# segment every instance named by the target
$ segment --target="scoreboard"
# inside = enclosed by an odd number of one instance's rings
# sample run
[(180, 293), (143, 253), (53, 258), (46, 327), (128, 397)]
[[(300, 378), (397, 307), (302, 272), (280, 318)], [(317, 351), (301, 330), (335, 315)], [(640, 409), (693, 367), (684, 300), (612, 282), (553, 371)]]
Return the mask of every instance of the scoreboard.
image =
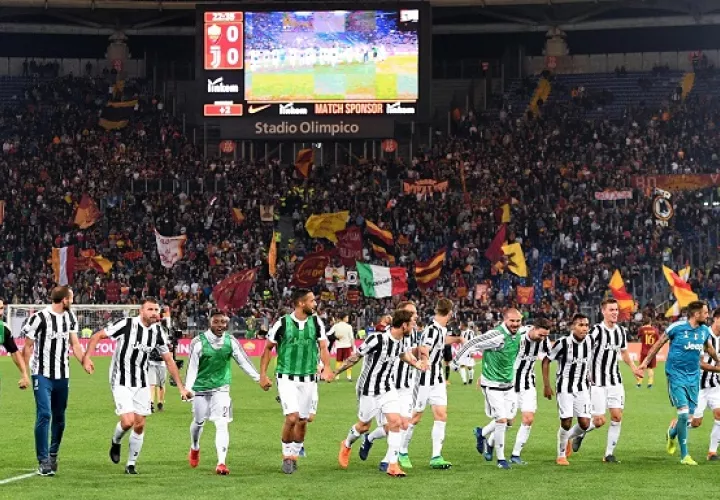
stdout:
[(197, 5), (198, 61), (196, 75), (203, 116), (221, 125), (235, 120), (264, 119), (275, 125), (298, 123), (298, 120), (321, 120), (306, 129), (321, 130), (320, 124), (333, 124), (331, 118), (354, 120), (364, 117), (384, 118), (388, 121), (419, 119), (429, 113), (430, 67), (430, 8), (427, 3), (402, 2), (391, 4), (331, 4), (318, 10), (317, 4), (289, 4)]

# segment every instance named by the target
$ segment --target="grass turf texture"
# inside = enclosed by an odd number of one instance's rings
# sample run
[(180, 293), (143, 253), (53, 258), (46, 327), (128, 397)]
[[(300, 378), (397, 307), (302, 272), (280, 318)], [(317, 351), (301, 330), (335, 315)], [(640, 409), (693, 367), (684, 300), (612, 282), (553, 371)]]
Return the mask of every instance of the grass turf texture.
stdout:
[[(417, 56), (395, 55), (380, 63), (367, 63), (339, 64), (335, 66), (327, 66), (317, 65), (311, 68), (305, 67), (295, 69), (288, 67), (281, 70), (266, 69), (246, 70), (245, 76), (246, 96), (247, 100), (264, 102), (321, 101), (364, 99), (390, 100), (417, 99), (418, 77)], [(412, 92), (408, 92), (408, 86)]]
[[(431, 414), (416, 429), (409, 453), (415, 467), (405, 479), (393, 479), (377, 471), (377, 464), (385, 451), (385, 441), (377, 442), (367, 462), (360, 461), (357, 454), (360, 442), (355, 443), (348, 471), (340, 470), (337, 464), (338, 445), (357, 418), (354, 385), (344, 380), (321, 386), (319, 411), (316, 421), (310, 424), (306, 444), (308, 457), (300, 459), (298, 472), (288, 477), (280, 472), (279, 432), (283, 421), (274, 388), (265, 394), (235, 367), (233, 389), (234, 409), (228, 465), (232, 475), (224, 477), (215, 476), (214, 426), (208, 422), (202, 439), (201, 465), (196, 469), (188, 467), (190, 404), (180, 402), (176, 388), (169, 387), (166, 411), (148, 417), (144, 447), (138, 463), (139, 476), (130, 477), (122, 474), (128, 446), (124, 438), (121, 464), (113, 465), (108, 458), (109, 441), (116, 419), (106, 374), (110, 358), (96, 357), (96, 375), (88, 377), (72, 359), (71, 390), (58, 476), (50, 478), (32, 477), (0, 486), (0, 499), (42, 499), (53, 498), (92, 499), (161, 499), (172, 498), (215, 499), (224, 497), (290, 499), (342, 498), (365, 499), (388, 498), (445, 498), (460, 499), (491, 498), (645, 498), (654, 494), (666, 498), (699, 498), (715, 495), (720, 464), (705, 462), (712, 417), (706, 412), (704, 426), (689, 432), (691, 453), (701, 466), (695, 467), (680, 466), (678, 457), (667, 456), (663, 434), (674, 413), (669, 406), (662, 368), (653, 389), (637, 389), (626, 371), (627, 411), (616, 453), (622, 464), (602, 464), (608, 427), (592, 432), (585, 440), (581, 452), (570, 457), (571, 467), (559, 467), (554, 464), (558, 420), (554, 401), (540, 400), (537, 418), (523, 457), (530, 465), (507, 471), (496, 470), (495, 463), (487, 463), (476, 451), (471, 429), (486, 422), (481, 394), (475, 387), (463, 386), (455, 372), (449, 390), (449, 417), (443, 455), (454, 464), (451, 470), (429, 470)], [(3, 388), (0, 394), (0, 420), (3, 431), (0, 452), (0, 480), (28, 473), (35, 465), (33, 434), (34, 408), (32, 392), (16, 390), (16, 370), (8, 357), (0, 358)], [(508, 453), (514, 442), (517, 425), (509, 431)]]

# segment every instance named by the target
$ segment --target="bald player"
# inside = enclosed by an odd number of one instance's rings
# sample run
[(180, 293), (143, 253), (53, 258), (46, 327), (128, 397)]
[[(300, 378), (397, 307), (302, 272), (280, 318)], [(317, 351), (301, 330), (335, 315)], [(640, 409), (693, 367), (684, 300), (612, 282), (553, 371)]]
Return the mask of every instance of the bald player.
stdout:
[[(499, 469), (510, 469), (510, 465), (505, 456), (505, 437), (508, 421), (514, 416), (517, 399), (514, 389), (514, 365), (519, 351), (521, 335), (518, 334), (522, 321), (521, 313), (516, 308), (510, 308), (505, 311), (502, 323), (493, 329), (476, 337), (465, 344), (456, 354), (452, 363), (455, 367), (458, 361), (466, 356), (478, 351), (484, 351), (480, 384), (485, 398), (485, 409), (487, 416), (493, 420), (487, 427), (489, 433), (492, 429), (495, 443), (495, 451)], [(480, 437), (476, 436), (480, 442)]]

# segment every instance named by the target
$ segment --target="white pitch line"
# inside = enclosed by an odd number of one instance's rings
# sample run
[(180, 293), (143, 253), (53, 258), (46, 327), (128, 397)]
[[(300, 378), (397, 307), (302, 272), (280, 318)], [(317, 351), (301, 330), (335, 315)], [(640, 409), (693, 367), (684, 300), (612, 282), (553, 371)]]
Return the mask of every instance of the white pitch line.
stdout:
[(29, 478), (38, 475), (36, 474), (38, 473), (35, 472), (26, 474), (16, 476), (2, 480), (0, 480), (0, 485), (6, 484), (17, 481)]

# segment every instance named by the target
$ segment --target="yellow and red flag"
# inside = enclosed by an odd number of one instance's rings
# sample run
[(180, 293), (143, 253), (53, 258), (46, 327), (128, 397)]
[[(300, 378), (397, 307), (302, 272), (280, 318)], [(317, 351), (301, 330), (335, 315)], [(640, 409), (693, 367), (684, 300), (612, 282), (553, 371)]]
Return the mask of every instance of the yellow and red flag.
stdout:
[(690, 284), (682, 278), (670, 268), (663, 266), (663, 272), (671, 288), (673, 293), (676, 298), (680, 308), (684, 308), (690, 303), (698, 300), (698, 295), (692, 291)]
[(635, 310), (635, 302), (631, 294), (626, 289), (624, 281), (619, 270), (616, 270), (613, 274), (609, 283), (609, 287), (613, 296), (618, 302), (619, 311), (620, 311), (619, 319), (624, 320), (629, 320), (631, 315)]

